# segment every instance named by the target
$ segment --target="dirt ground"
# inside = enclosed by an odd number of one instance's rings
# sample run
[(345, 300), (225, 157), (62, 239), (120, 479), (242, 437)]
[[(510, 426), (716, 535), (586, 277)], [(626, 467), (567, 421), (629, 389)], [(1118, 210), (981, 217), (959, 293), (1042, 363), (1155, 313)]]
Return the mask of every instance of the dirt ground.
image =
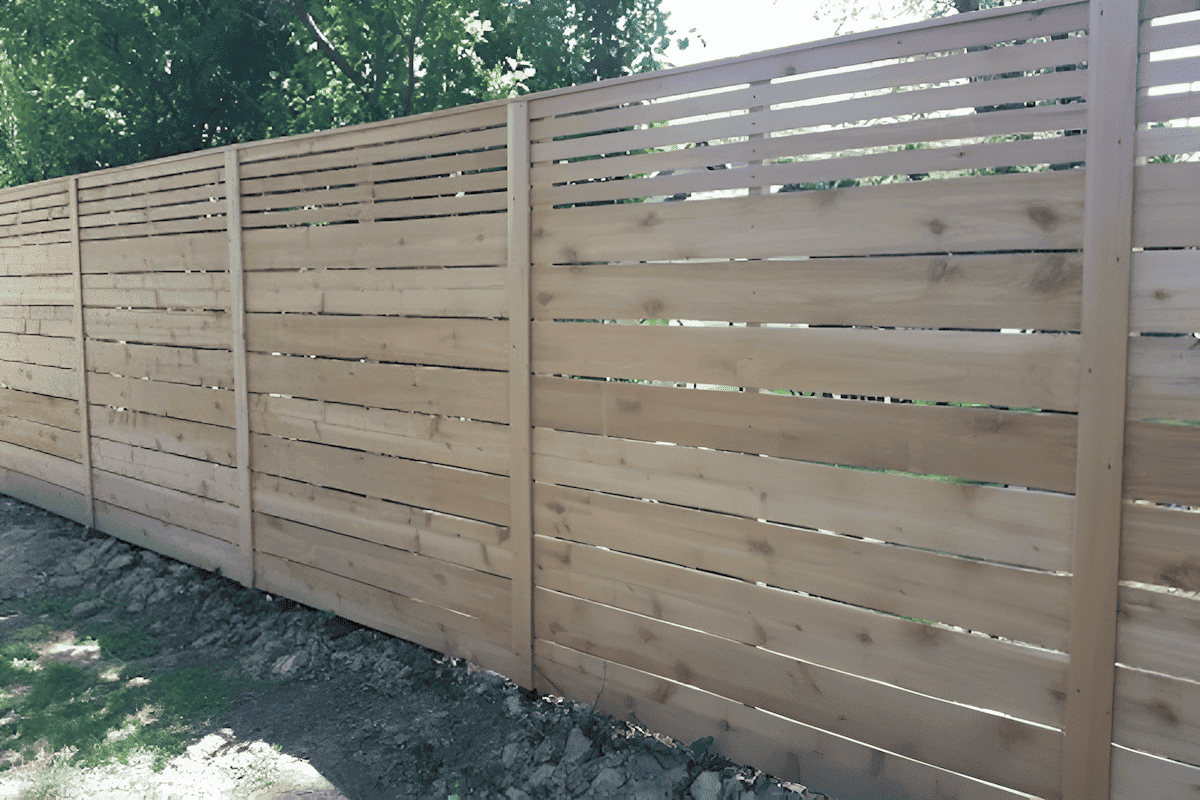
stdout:
[(0, 495), (0, 646), (6, 686), (0, 688), (0, 798), (112, 798), (308, 798), (312, 800), (424, 797), (627, 797), (708, 800), (825, 797), (730, 762), (700, 743), (681, 743), (594, 712), (588, 706), (524, 691), (497, 674), (284, 599), (276, 598), (125, 543)]

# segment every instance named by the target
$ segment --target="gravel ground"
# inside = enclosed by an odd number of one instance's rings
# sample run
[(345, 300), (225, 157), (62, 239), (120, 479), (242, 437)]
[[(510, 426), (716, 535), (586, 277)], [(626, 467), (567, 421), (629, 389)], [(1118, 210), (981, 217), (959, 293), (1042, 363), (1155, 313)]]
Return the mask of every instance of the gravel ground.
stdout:
[[(589, 706), (527, 692), (497, 674), (325, 613), (264, 593), (130, 545), (15, 500), (0, 495), (0, 634), (37, 622), (52, 629), (51, 641), (38, 645), (39, 664), (65, 658), (101, 671), (114, 666), (97, 645), (79, 641), (76, 632), (106, 625), (143, 633), (145, 657), (123, 661), (121, 676), (154, 676), (198, 665), (236, 677), (244, 690), (220, 716), (195, 721), (191, 747), (156, 770), (150, 753), (134, 753), (127, 762), (90, 767), (70, 764), (72, 752), (0, 752), (0, 797), (117, 800), (129, 798), (307, 798), (311, 800), (424, 797), (548, 798), (571, 797), (685, 798), (695, 800), (824, 799), (824, 795), (735, 764), (695, 742), (691, 746), (594, 712)], [(11, 714), (0, 722), (0, 747), (23, 724)]]

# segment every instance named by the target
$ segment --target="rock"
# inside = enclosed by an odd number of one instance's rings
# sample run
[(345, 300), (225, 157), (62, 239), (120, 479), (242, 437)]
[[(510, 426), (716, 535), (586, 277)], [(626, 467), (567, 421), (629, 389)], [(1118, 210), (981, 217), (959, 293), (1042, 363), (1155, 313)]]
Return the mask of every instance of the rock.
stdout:
[(689, 790), (694, 800), (720, 800), (722, 787), (720, 774), (712, 771), (706, 771), (700, 773), (690, 785)]
[(505, 712), (508, 716), (513, 717), (519, 716), (523, 709), (523, 703), (521, 699), (518, 695), (514, 694), (508, 696), (505, 700)]
[(556, 736), (550, 735), (540, 743), (534, 752), (533, 759), (533, 763), (540, 764), (549, 761), (556, 761), (562, 751), (563, 741)]
[(560, 761), (569, 768), (583, 761), (592, 748), (592, 742), (579, 727), (573, 727), (570, 732)]
[(68, 562), (72, 570), (79, 573), (90, 571), (94, 569), (99, 558), (96, 548), (85, 548)]
[(135, 562), (135, 558), (133, 554), (129, 552), (123, 552), (114, 556), (106, 563), (102, 569), (105, 572), (115, 572), (121, 570)]
[(511, 742), (503, 748), (501, 758), (502, 764), (506, 770), (511, 770), (518, 760), (525, 747), (521, 742)]
[(611, 795), (618, 789), (625, 784), (625, 776), (619, 771), (610, 767), (606, 767), (600, 772), (592, 783), (590, 788), (592, 793), (599, 796), (604, 796)]
[(102, 602), (96, 598), (92, 600), (84, 601), (77, 604), (70, 609), (69, 613), (72, 618), (81, 619), (89, 616), (98, 609), (102, 607)]
[(505, 797), (509, 800), (531, 800), (531, 796), (525, 792), (514, 787), (510, 787), (505, 793)]
[(530, 787), (536, 789), (549, 785), (552, 776), (556, 768), (553, 764), (545, 763), (538, 767), (530, 777), (527, 782)]
[(65, 589), (82, 587), (85, 582), (85, 578), (83, 576), (71, 574), (73, 575), (64, 575), (53, 577), (47, 582), (50, 587), (56, 589)]

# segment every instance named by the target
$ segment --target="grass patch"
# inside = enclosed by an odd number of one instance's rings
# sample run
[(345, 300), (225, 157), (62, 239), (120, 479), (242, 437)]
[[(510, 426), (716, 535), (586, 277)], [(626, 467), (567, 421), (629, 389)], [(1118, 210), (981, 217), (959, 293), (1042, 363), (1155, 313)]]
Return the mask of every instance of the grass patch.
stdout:
[(38, 672), (24, 672), (21, 678), (29, 690), (17, 695), (12, 708), (19, 720), (0, 730), (0, 749), (18, 751), (42, 747), (56, 753), (74, 749), (68, 763), (91, 766), (115, 760), (126, 762), (130, 753), (144, 750), (154, 754), (155, 768), (160, 770), (167, 760), (183, 752), (217, 716), (227, 710), (246, 685), (242, 681), (201, 666), (156, 673), (145, 684), (130, 685), (127, 670), (118, 681), (103, 680), (95, 671), (65, 663), (51, 663)]
[(160, 648), (157, 642), (138, 626), (114, 623), (104, 623), (87, 626), (83, 637), (96, 640), (104, 657), (126, 661), (149, 657), (157, 654)]
[[(214, 720), (227, 711), (242, 692), (260, 685), (205, 665), (143, 673), (129, 663), (120, 670), (117, 681), (105, 679), (94, 669), (61, 662), (45, 663), (41, 669), (13, 662), (18, 659), (36, 660), (37, 654), (32, 645), (51, 639), (51, 627), (38, 623), (6, 635), (0, 642), (0, 716), (16, 720), (0, 727), (0, 750), (15, 754), (0, 764), (0, 771), (34, 759), (39, 752), (62, 754), (65, 763), (92, 766), (116, 760), (126, 763), (131, 752), (146, 751), (152, 754), (156, 771), (204, 733)], [(152, 656), (160, 650), (154, 639), (135, 626), (111, 623), (94, 626), (85, 637), (96, 640), (109, 660), (126, 661)], [(140, 675), (147, 680), (130, 682)]]

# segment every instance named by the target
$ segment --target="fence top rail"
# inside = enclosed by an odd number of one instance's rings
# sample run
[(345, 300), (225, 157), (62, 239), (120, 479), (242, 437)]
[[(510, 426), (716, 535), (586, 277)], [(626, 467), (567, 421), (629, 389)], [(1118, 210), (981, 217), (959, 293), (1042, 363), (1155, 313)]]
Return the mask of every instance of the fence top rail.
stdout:
[[(1027, 3), (938, 18), (793, 45), (734, 57), (664, 70), (635, 74), (591, 83), (559, 88), (532, 94), (429, 112), (423, 114), (254, 142), (240, 143), (85, 173), (89, 184), (97, 184), (131, 170), (152, 167), (173, 168), (182, 166), (190, 159), (209, 157), (229, 149), (251, 149), (268, 143), (272, 145), (377, 129), (477, 111), (514, 102), (538, 101), (577, 93), (592, 92), (599, 88), (626, 86), (699, 72), (724, 69), (787, 56), (812, 53), (853, 43), (888, 40), (898, 36), (974, 23), (980, 20), (1031, 14), (1039, 15), (1052, 10), (1087, 5), (1090, 0), (1040, 0), (1035, 3)], [(1142, 19), (1198, 10), (1200, 0), (1140, 0)], [(64, 179), (55, 178), (11, 188), (26, 192), (43, 184), (51, 185)], [(9, 190), (0, 190), (0, 201), (4, 200)]]

